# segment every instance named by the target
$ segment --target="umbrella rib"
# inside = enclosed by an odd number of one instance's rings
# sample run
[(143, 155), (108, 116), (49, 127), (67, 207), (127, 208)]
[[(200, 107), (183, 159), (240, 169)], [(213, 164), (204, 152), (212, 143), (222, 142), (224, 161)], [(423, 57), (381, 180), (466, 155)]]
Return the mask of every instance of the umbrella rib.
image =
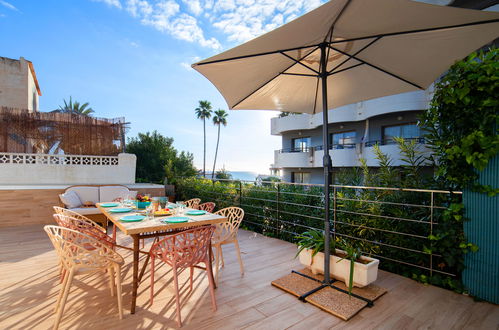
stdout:
[(317, 78), (316, 89), (315, 96), (313, 112), (313, 114), (316, 114), (317, 101), (318, 95), (319, 84), (320, 80), (318, 76)]
[(335, 26), (337, 22), (344, 12), (351, 2), (351, 0), (347, 0), (341, 10), (332, 23), (331, 26), (326, 35), (323, 42), (327, 42), (328, 36), (330, 36), (329, 41), (330, 42), (331, 42), (333, 35), (333, 31)]
[[(352, 55), (348, 55), (348, 58), (333, 68), (328, 72), (328, 75), (332, 74), (334, 71), (350, 60), (354, 57), (356, 56), (369, 47), (373, 44), (381, 39), (383, 37), (377, 37)], [(345, 70), (340, 70), (340, 72), (343, 71)]]
[(332, 49), (344, 55), (351, 56), (358, 61), (362, 62), (363, 63), (382, 72), (392, 76), (406, 83), (418, 88), (422, 90), (424, 90), (424, 88), (412, 82), (393, 73), (379, 67), (363, 60), (355, 56), (349, 54), (334, 47), (330, 46), (328, 46)]
[(328, 76), (334, 75), (340, 73), (354, 68), (362, 65), (365, 65), (365, 63), (358, 63), (356, 64), (346, 68), (342, 69), (329, 73), (328, 72)]
[(348, 42), (375, 38), (380, 37), (387, 37), (407, 34), (427, 32), (435, 31), (454, 28), (458, 28), (476, 25), (490, 24), (499, 22), (499, 19), (488, 20), (475, 22), (464, 23), (455, 25), (442, 26), (440, 27), (428, 28), (412, 30), (395, 32), (379, 34), (362, 37), (353, 38), (334, 41), (328, 42), (329, 45)]
[[(248, 98), (254, 94), (259, 90), (275, 79), (280, 75), (289, 69), (297, 63), (292, 63), (291, 65), (281, 72), (280, 72), (270, 79), (268, 80), (257, 88), (252, 92), (239, 101), (233, 105), (232, 104), (232, 108), (233, 108), (237, 106)], [(310, 52), (303, 56), (300, 60), (306, 57), (315, 51), (318, 47), (313, 48)], [(296, 61), (294, 58), (293, 61)]]
[[(301, 62), (300, 61), (304, 59), (306, 57), (312, 53), (313, 53), (313, 51), (308, 54), (300, 59), (301, 60), (296, 60), (296, 59), (290, 56), (283, 52), (281, 52), (279, 53), (286, 57), (290, 59), (296, 63), (301, 65), (313, 72), (319, 75), (319, 72), (312, 68), (306, 65)], [(317, 48), (313, 50), (315, 51)], [(286, 68), (285, 72), (287, 70)]]
[(280, 74), (285, 75), (291, 75), (298, 76), (313, 77), (317, 77), (317, 75), (307, 74), (295, 73), (291, 73), (283, 72)]

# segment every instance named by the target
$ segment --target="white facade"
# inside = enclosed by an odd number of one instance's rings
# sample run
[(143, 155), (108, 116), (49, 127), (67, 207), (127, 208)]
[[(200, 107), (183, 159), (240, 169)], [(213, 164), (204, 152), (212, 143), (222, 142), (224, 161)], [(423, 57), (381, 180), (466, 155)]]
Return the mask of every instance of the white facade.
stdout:
[[(427, 108), (432, 96), (432, 89), (428, 90), (406, 93), (370, 100), (337, 108), (329, 111), (329, 121), (328, 126), (330, 134), (335, 134), (347, 133), (354, 134), (355, 138), (348, 145), (336, 144), (332, 142), (330, 153), (334, 169), (345, 167), (356, 167), (361, 165), (360, 159), (365, 159), (368, 167), (377, 167), (378, 163), (374, 153), (374, 145), (378, 144), (382, 152), (390, 156), (393, 166), (403, 165), (397, 145), (387, 138), (385, 134), (389, 128), (415, 126), (422, 111)], [(282, 136), (282, 149), (275, 151), (274, 160), (271, 171), (279, 171), (284, 181), (295, 181), (294, 176), (305, 178), (311, 183), (322, 183), (323, 177), (323, 169), (322, 112), (314, 115), (306, 114), (290, 115), (283, 118), (271, 118), (271, 134)], [(429, 155), (430, 151), (424, 143), (424, 139), (419, 135), (410, 137), (416, 141), (418, 150)], [(295, 140), (306, 139), (306, 146), (296, 148)]]
[(133, 154), (122, 153), (117, 156), (93, 156), (71, 155), (58, 155), (11, 153), (0, 153), (0, 185), (53, 185), (64, 184), (68, 185), (77, 184), (135, 184), (136, 156)]

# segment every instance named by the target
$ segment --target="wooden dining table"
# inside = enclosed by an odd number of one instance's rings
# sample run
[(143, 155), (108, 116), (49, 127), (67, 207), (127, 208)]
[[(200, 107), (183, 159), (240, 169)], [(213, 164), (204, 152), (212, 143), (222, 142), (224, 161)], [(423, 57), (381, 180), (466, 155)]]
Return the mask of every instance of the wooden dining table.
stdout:
[[(131, 306), (131, 314), (135, 313), (138, 288), (149, 258), (149, 252), (141, 250), (139, 245), (141, 239), (159, 237), (178, 232), (180, 230), (187, 230), (198, 226), (211, 225), (227, 221), (227, 217), (211, 213), (207, 213), (203, 215), (185, 215), (186, 212), (194, 210), (190, 208), (186, 208), (183, 216), (190, 218), (187, 222), (177, 223), (165, 223), (161, 221), (167, 219), (167, 216), (152, 216), (141, 221), (133, 222), (125, 222), (119, 219), (126, 215), (142, 215), (139, 210), (133, 209), (129, 212), (123, 213), (114, 213), (109, 211), (115, 207), (105, 207), (101, 206), (102, 203), (95, 204), (101, 211), (113, 224), (113, 236), (116, 237), (116, 230), (118, 229), (133, 239), (133, 273), (132, 299)], [(140, 253), (147, 254), (147, 258), (139, 275), (139, 261)], [(208, 250), (210, 255), (208, 267), (211, 267), (212, 254), (211, 246)], [(117, 245), (119, 247), (130, 249), (128, 247)]]

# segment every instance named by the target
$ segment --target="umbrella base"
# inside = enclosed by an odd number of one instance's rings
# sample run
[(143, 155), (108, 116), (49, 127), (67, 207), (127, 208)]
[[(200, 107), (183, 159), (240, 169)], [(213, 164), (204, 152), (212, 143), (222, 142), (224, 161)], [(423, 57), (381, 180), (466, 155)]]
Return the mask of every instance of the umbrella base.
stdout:
[[(332, 284), (333, 283), (325, 283), (325, 279), (322, 281), (316, 278), (307, 275), (297, 271), (292, 270), (292, 273), (296, 274), (317, 282), (322, 284), (317, 287), (299, 296), (298, 297), (299, 301), (306, 302), (306, 298), (316, 292), (328, 287), (332, 288), (343, 293), (349, 294), (349, 292)], [(351, 295), (352, 296), (356, 298), (364, 301), (367, 303), (367, 307), (371, 307), (375, 304), (374, 303), (373, 301), (365, 297), (363, 297), (352, 292)]]

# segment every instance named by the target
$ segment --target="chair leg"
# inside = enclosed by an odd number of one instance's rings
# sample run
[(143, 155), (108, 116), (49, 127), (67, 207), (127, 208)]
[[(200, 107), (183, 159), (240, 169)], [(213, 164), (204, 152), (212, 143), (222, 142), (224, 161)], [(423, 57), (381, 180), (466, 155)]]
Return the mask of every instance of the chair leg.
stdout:
[(117, 265), (115, 265), (116, 282), (117, 294), (118, 306), (119, 320), (123, 319), (123, 315), (122, 296), (122, 291), (121, 272), (121, 266)]
[(220, 252), (221, 266), (223, 269), (224, 267), (224, 261), (223, 252), (222, 245), (219, 245)]
[(174, 282), (175, 286), (176, 304), (177, 323), (179, 327), (182, 327), (180, 303), (180, 296), (178, 284), (178, 276), (176, 267), (174, 267), (173, 270)]
[[(64, 272), (63, 274), (61, 274), (61, 278), (62, 282), (61, 287), (56, 304), (54, 311), (54, 313), (57, 313), (58, 309), (59, 309), (60, 303), (61, 300), (67, 284), (68, 276), (64, 276)], [(63, 270), (64, 271), (65, 273), (65, 270)]]
[(208, 266), (209, 264), (207, 260), (205, 263), (206, 264), (206, 268), (208, 275), (210, 291), (211, 298), (213, 310), (216, 311), (217, 309), (216, 301), (215, 296), (215, 282), (213, 276), (213, 272), (211, 268), (211, 267)]
[(70, 289), (71, 284), (74, 276), (74, 270), (72, 269), (68, 275), (66, 286), (65, 286), (63, 295), (60, 302), (60, 306), (56, 315), (56, 318), (53, 329), (56, 330), (58, 329), (64, 310), (67, 299)]
[(190, 291), (192, 291), (193, 287), (193, 278), (194, 268), (192, 265), (190, 268)]
[(152, 256), (150, 261), (151, 269), (151, 273), (150, 278), (151, 276), (150, 291), (150, 302), (151, 306), (153, 304), (154, 290), (154, 282), (155, 264), (155, 258), (153, 257)]
[(219, 266), (220, 260), (220, 245), (217, 245), (215, 246), (216, 250), (216, 255), (215, 260), (216, 258), (215, 267), (215, 281), (218, 285)]
[(109, 282), (110, 286), (111, 296), (114, 296), (115, 294), (115, 285), (114, 274), (113, 267), (111, 266), (109, 267), (108, 268)]
[(244, 269), (241, 255), (240, 250), (239, 244), (237, 239), (233, 241), (235, 242), (234, 243), (236, 250), (239, 262), (241, 275), (244, 275)]

